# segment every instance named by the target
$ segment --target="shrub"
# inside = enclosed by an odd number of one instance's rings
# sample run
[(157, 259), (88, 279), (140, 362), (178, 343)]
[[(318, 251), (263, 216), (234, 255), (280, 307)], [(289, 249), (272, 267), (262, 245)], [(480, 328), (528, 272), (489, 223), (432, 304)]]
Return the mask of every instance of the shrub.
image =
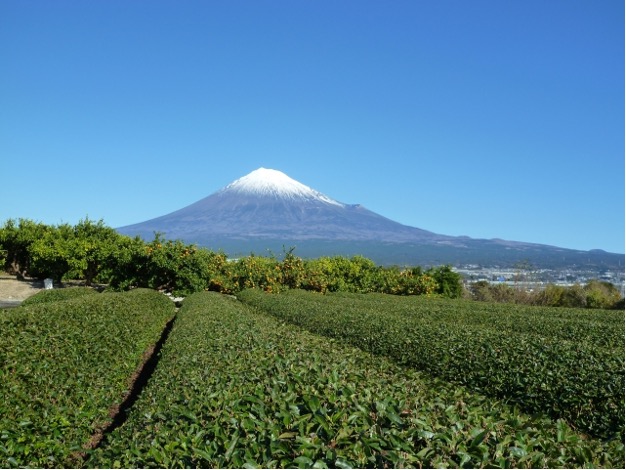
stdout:
[(79, 453), (95, 434), (104, 429), (111, 420), (110, 411), (122, 402), (129, 388), (131, 376), (139, 365), (146, 350), (158, 341), (166, 322), (174, 315), (174, 304), (164, 296), (153, 291), (135, 290), (124, 294), (114, 293), (81, 296), (61, 302), (45, 302), (12, 309), (0, 316), (0, 349), (2, 356), (0, 369), (0, 467), (43, 467), (62, 468), (76, 465)]
[(586, 294), (586, 306), (589, 308), (596, 308), (605, 309), (612, 308), (621, 300), (620, 292), (612, 283), (595, 280), (591, 280), (583, 287)]
[(460, 298), (463, 293), (462, 279), (460, 275), (452, 270), (451, 266), (447, 265), (439, 267), (432, 268), (427, 271), (427, 274), (433, 278), (437, 285), (435, 289), (436, 293), (448, 298)]
[[(185, 299), (153, 376), (135, 404), (125, 424), (110, 434), (103, 446), (93, 451), (86, 465), (93, 468), (408, 468), (542, 468), (618, 466), (623, 462), (623, 446), (580, 437), (563, 421), (553, 422), (543, 416), (528, 416), (498, 400), (494, 400), (354, 348), (343, 341), (332, 341), (266, 315), (255, 313), (237, 301), (211, 293), (197, 293)], [(309, 295), (315, 298), (330, 298), (335, 296)]]
[[(177, 295), (186, 295), (211, 288), (225, 292), (231, 290), (223, 276), (223, 272), (227, 263), (224, 253), (217, 253), (192, 245), (187, 245), (180, 241), (165, 240), (160, 234), (156, 234), (153, 242), (145, 243), (139, 238), (123, 237), (111, 253), (106, 265), (106, 279), (112, 288), (120, 290), (136, 287), (143, 287), (171, 292)], [(105, 279), (104, 273), (101, 277)]]
[(610, 283), (593, 280), (582, 286), (578, 284), (569, 287), (550, 284), (543, 289), (536, 292), (530, 292), (511, 286), (503, 284), (492, 285), (486, 281), (480, 281), (472, 284), (469, 288), (470, 295), (474, 300), (490, 302), (509, 303), (555, 307), (607, 309), (619, 309), (623, 302), (617, 288)]
[(21, 306), (25, 306), (45, 303), (62, 301), (84, 296), (89, 295), (97, 294), (97, 291), (89, 287), (72, 287), (70, 288), (43, 290), (26, 299), (22, 302)]
[(566, 288), (562, 286), (553, 285), (549, 285), (535, 295), (535, 304), (542, 306), (557, 307), (563, 305), (563, 299), (565, 294)]
[(20, 276), (31, 276), (31, 246), (45, 234), (51, 230), (49, 226), (26, 219), (20, 219), (17, 222), (10, 218), (0, 229), (0, 250), (5, 250), (4, 263), (4, 270), (10, 274), (16, 274)]
[(280, 290), (281, 271), (278, 261), (273, 257), (263, 257), (252, 254), (229, 264), (227, 271), (232, 280), (234, 292), (249, 288), (257, 288), (271, 292)]
[(248, 290), (237, 295), (241, 300), (281, 319), (301, 326), (313, 332), (345, 341), (374, 354), (389, 356), (401, 364), (424, 370), (448, 380), (518, 404), (528, 411), (549, 413), (556, 418), (564, 418), (582, 430), (598, 437), (613, 438), (624, 431), (624, 346), (624, 318), (615, 312), (604, 311), (599, 315), (579, 311), (559, 312), (560, 318), (550, 318), (550, 312), (538, 307), (525, 307), (526, 311), (509, 321), (505, 311), (486, 305), (482, 312), (477, 311), (476, 305), (444, 299), (400, 299), (381, 296), (358, 296), (350, 293), (338, 296), (315, 296), (303, 291), (290, 291), (283, 294), (270, 296), (254, 290)]

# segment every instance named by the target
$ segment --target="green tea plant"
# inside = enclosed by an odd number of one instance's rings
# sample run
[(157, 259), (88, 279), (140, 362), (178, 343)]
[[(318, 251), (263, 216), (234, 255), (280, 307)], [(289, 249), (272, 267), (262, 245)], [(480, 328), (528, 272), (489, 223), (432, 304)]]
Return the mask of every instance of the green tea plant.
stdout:
[(276, 296), (253, 290), (247, 290), (237, 295), (242, 301), (282, 320), (291, 322), (317, 333), (348, 342), (369, 352), (393, 358), (398, 363), (426, 371), (450, 381), (517, 404), (529, 412), (543, 412), (566, 420), (580, 430), (594, 436), (610, 439), (624, 439), (624, 331), (623, 314), (614, 311), (590, 312), (583, 310), (564, 312), (557, 310), (557, 318), (551, 318), (552, 309), (533, 308), (534, 315), (518, 313), (509, 319), (507, 308), (480, 310), (481, 304), (414, 297), (407, 299), (397, 297), (347, 294), (322, 296), (303, 291), (289, 291)]
[(165, 323), (174, 315), (174, 304), (164, 296), (153, 291), (135, 290), (127, 293), (87, 294), (63, 301), (34, 303), (4, 312), (0, 319), (0, 441), (0, 467), (49, 467), (58, 468), (80, 464), (79, 455), (95, 434), (102, 431), (110, 421), (112, 408), (122, 402), (129, 388), (131, 376), (140, 364), (145, 351), (159, 339)]
[(21, 304), (22, 307), (26, 306), (52, 302), (62, 301), (72, 299), (86, 295), (94, 295), (99, 293), (91, 287), (72, 287), (70, 288), (43, 290), (24, 300)]
[(500, 402), (403, 367), (345, 344), (312, 334), (266, 315), (258, 315), (233, 299), (213, 293), (199, 293), (185, 299), (155, 372), (123, 426), (115, 430), (101, 447), (93, 451), (85, 466), (115, 468), (173, 467), (188, 468), (303, 468), (502, 467), (543, 468), (548, 467), (619, 466), (624, 458), (623, 445), (578, 437), (563, 421), (554, 422), (542, 416), (530, 417)]

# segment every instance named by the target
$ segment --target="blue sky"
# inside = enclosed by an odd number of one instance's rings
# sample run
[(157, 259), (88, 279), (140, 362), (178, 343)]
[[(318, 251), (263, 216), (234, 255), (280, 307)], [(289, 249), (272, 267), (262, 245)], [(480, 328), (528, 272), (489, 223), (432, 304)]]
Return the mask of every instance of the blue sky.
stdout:
[(624, 252), (624, 1), (598, 0), (229, 1), (56, 1), (1, 0), (0, 15), (0, 224), (9, 218), (29, 218), (51, 224), (74, 223), (87, 216), (116, 227), (147, 220), (195, 202), (259, 167), (273, 168), (342, 202), (358, 203), (393, 220), (443, 234), (537, 242), (571, 248)]

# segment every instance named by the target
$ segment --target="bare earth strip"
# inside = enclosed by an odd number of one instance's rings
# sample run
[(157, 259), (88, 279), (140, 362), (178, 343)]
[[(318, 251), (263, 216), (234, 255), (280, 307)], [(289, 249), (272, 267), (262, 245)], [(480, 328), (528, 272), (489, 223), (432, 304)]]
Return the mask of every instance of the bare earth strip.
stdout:
[(0, 278), (0, 308), (15, 306), (20, 304), (24, 300), (40, 291), (44, 289), (43, 281), (37, 280), (17, 280), (14, 276), (2, 275)]

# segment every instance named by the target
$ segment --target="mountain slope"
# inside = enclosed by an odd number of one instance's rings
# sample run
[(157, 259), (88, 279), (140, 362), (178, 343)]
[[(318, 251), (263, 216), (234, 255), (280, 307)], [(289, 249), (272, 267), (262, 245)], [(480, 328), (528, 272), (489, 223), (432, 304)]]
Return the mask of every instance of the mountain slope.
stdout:
[(155, 231), (163, 232), (168, 237), (187, 240), (225, 237), (239, 239), (255, 238), (297, 240), (361, 240), (399, 242), (447, 239), (452, 237), (440, 236), (428, 231), (402, 225), (357, 205), (350, 205), (339, 202), (296, 181), (279, 171), (261, 168), (237, 180), (215, 193), (182, 209), (158, 218), (119, 229), (122, 233), (151, 237)]
[(346, 204), (335, 200), (275, 170), (261, 168), (250, 173), (203, 199), (172, 213), (137, 224), (119, 228), (119, 233), (151, 239), (157, 231), (172, 239), (179, 239), (217, 250), (221, 249), (234, 256), (250, 253), (280, 252), (283, 247), (296, 246), (299, 254), (308, 257), (362, 254), (382, 264), (453, 264), (510, 265), (523, 260), (529, 261), (539, 268), (545, 265), (610, 267), (623, 266), (623, 256), (594, 250), (590, 252), (571, 250), (537, 244), (499, 240), (483, 240), (443, 235), (398, 223), (371, 211), (360, 205)]

